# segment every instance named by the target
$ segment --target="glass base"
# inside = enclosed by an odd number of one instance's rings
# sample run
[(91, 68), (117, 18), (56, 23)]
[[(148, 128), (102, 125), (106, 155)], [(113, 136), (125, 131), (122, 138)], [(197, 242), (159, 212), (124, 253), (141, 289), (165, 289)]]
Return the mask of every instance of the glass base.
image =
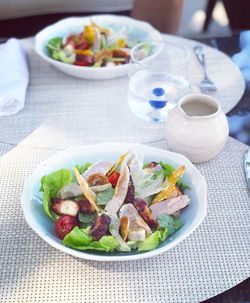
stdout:
[(167, 120), (168, 112), (176, 105), (174, 104), (169, 104), (164, 108), (160, 110), (153, 110), (149, 103), (144, 102), (136, 103), (135, 104), (134, 99), (128, 97), (128, 101), (129, 107), (132, 113), (137, 117), (146, 121), (151, 122), (159, 123), (168, 121)]
[[(189, 84), (184, 78), (169, 76), (165, 72), (153, 73), (143, 70), (138, 72), (130, 78), (128, 92), (128, 102), (130, 109), (134, 115), (141, 119), (148, 121), (155, 122), (165, 122), (167, 118), (168, 113), (177, 103), (180, 98), (189, 92), (190, 88)], [(156, 110), (150, 105), (150, 101), (152, 93), (152, 90), (157, 87), (158, 88), (163, 88), (165, 92), (165, 96), (167, 101), (167, 105), (161, 109)]]

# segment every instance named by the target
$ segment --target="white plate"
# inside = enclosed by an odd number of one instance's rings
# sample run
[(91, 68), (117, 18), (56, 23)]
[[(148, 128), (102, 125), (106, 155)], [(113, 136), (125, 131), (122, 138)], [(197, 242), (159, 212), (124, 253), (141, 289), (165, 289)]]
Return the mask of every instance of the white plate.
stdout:
[[(30, 226), (42, 239), (55, 248), (74, 256), (85, 259), (100, 261), (123, 261), (141, 259), (151, 257), (167, 251), (179, 243), (187, 237), (200, 225), (206, 214), (206, 183), (204, 178), (188, 159), (182, 155), (159, 149), (139, 144), (113, 143), (103, 143), (99, 144), (72, 148), (57, 154), (39, 165), (25, 183), (21, 199), (22, 208), (27, 222)], [(135, 251), (129, 252), (120, 252), (106, 253), (104, 252), (80, 251), (64, 246), (54, 233), (54, 223), (45, 213), (43, 209), (42, 198), (42, 194), (39, 190), (41, 177), (58, 169), (65, 168), (72, 169), (75, 164), (83, 164), (86, 162), (93, 162), (100, 159), (116, 161), (120, 155), (130, 149), (145, 153), (145, 162), (154, 161), (158, 162), (162, 160), (175, 166), (186, 165), (186, 172), (184, 178), (184, 182), (188, 183), (191, 189), (188, 194), (191, 199), (191, 204), (181, 213), (181, 219), (184, 224), (172, 237), (167, 239), (163, 242), (154, 250), (147, 252), (139, 252)]]
[[(49, 57), (47, 51), (46, 47), (49, 40), (54, 37), (64, 37), (74, 33), (80, 33), (83, 29), (84, 25), (90, 24), (90, 19), (92, 19), (98, 24), (108, 28), (123, 27), (128, 36), (143, 42), (150, 42), (163, 41), (162, 35), (148, 23), (136, 20), (125, 16), (105, 15), (95, 15), (97, 16), (83, 17), (77, 17), (67, 18), (45, 28), (35, 36), (35, 49), (42, 59), (43, 59), (65, 73), (75, 77), (87, 79), (109, 79), (127, 75), (129, 71), (130, 65), (128, 64), (120, 65), (113, 67), (84, 67), (72, 65), (57, 61)], [(161, 50), (156, 50), (155, 55), (158, 54)]]

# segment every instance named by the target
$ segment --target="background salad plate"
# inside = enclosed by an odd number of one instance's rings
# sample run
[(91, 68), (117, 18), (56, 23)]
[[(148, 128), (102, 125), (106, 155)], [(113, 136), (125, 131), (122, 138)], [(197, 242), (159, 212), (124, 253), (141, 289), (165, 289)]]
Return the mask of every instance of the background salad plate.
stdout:
[[(77, 17), (67, 18), (45, 28), (38, 33), (35, 38), (35, 50), (41, 58), (60, 70), (69, 75), (80, 78), (89, 79), (109, 79), (124, 76), (128, 74), (131, 67), (131, 65), (127, 64), (109, 67), (86, 67), (68, 64), (52, 59), (48, 54), (47, 47), (46, 47), (49, 40), (54, 37), (63, 37), (68, 36), (73, 33), (80, 33), (83, 29), (85, 25), (89, 25), (92, 19), (98, 25), (112, 29), (115, 31), (120, 31), (125, 32), (130, 39), (137, 40), (141, 42), (150, 42), (150, 43), (163, 41), (161, 34), (149, 24), (145, 22), (136, 20), (129, 17), (109, 15), (94, 15), (96, 16), (84, 17)], [(154, 57), (158, 55), (162, 49), (156, 47), (150, 57)]]
[[(206, 214), (206, 183), (204, 178), (191, 162), (183, 155), (139, 144), (116, 143), (104, 143), (71, 148), (57, 154), (42, 163), (38, 166), (30, 177), (26, 180), (21, 198), (22, 209), (26, 220), (30, 227), (45, 241), (50, 245), (55, 248), (76, 257), (90, 260), (103, 261), (124, 261), (141, 259), (151, 257), (167, 251), (185, 239), (200, 225)], [(182, 180), (192, 188), (188, 192), (191, 202), (189, 206), (182, 211), (181, 218), (183, 226), (163, 242), (154, 250), (146, 252), (130, 251), (132, 252), (112, 252), (112, 253), (93, 251), (80, 251), (64, 246), (61, 240), (56, 237), (54, 230), (54, 222), (44, 213), (42, 198), (42, 194), (39, 190), (41, 177), (54, 171), (63, 168), (72, 169), (74, 165), (89, 162), (94, 162), (101, 159), (106, 160), (116, 161), (120, 155), (129, 150), (133, 150), (144, 155), (144, 162), (155, 161), (157, 162), (162, 161), (169, 163), (176, 167), (182, 165), (186, 165), (186, 172)]]

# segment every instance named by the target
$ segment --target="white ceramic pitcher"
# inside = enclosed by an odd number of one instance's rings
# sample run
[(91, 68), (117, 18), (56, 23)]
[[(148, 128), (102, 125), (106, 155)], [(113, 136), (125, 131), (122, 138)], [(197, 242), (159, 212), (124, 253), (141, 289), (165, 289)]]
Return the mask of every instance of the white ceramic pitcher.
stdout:
[(191, 94), (185, 96), (179, 100), (178, 105), (169, 112), (166, 128), (168, 147), (173, 151), (183, 154), (193, 162), (198, 163), (207, 161), (211, 159), (221, 151), (227, 140), (229, 132), (228, 122), (225, 115), (222, 111), (218, 102), (210, 96), (201, 94)]

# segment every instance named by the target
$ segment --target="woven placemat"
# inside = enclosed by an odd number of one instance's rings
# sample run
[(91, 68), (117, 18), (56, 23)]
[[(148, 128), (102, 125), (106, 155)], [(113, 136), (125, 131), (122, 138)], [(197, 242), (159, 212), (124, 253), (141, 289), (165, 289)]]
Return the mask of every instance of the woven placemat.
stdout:
[[(197, 166), (206, 179), (208, 187), (208, 211), (207, 216), (201, 226), (185, 240), (169, 251), (153, 258), (130, 262), (106, 263), (81, 260), (65, 254), (51, 247), (37, 236), (28, 226), (24, 219), (20, 204), (20, 197), (24, 181), (39, 163), (54, 154), (57, 150), (23, 146), (18, 146), (9, 151), (9, 145), (0, 145), (1, 156), (0, 161), (0, 214), (1, 218), (0, 247), (0, 302), (7, 303), (29, 302), (72, 303), (84, 302), (89, 303), (116, 303), (129, 302), (158, 303), (199, 302), (222, 292), (246, 279), (250, 274), (250, 251), (249, 247), (250, 239), (250, 198), (247, 191), (243, 173), (242, 158), (247, 146), (233, 139), (229, 139), (228, 143), (220, 155), (209, 162)], [(150, 145), (162, 148), (167, 148), (165, 140), (156, 142)]]

